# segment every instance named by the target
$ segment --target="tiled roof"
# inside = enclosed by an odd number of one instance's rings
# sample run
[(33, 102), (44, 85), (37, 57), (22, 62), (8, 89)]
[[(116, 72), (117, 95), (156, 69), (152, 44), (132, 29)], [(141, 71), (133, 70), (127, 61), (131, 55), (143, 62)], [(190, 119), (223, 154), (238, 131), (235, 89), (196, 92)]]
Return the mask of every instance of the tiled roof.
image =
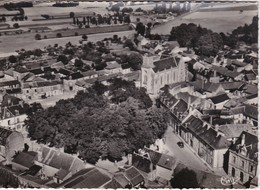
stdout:
[(129, 182), (129, 180), (125, 177), (123, 173), (117, 173), (114, 175), (114, 179), (123, 187), (125, 187)]
[(162, 59), (154, 62), (153, 65), (154, 63), (154, 69), (153, 67), (154, 72), (159, 72), (165, 70), (166, 70), (177, 67), (180, 60), (180, 58), (174, 57), (167, 57), (169, 58)]
[[(8, 94), (5, 94), (3, 97), (2, 104), (1, 105), (2, 107), (6, 106), (15, 105), (19, 104), (22, 100), (21, 99)], [(10, 105), (9, 103), (10, 100)]]
[(184, 100), (180, 99), (176, 105), (175, 104), (173, 113), (176, 115), (179, 113), (183, 113), (188, 109), (188, 105), (187, 104)]
[(62, 180), (70, 173), (70, 171), (62, 169), (60, 169), (56, 174), (57, 177)]
[(214, 104), (218, 104), (230, 99), (227, 94), (223, 94), (219, 95), (212, 97), (209, 98)]
[(25, 90), (25, 88), (35, 88), (40, 87), (53, 86), (57, 85), (62, 84), (62, 81), (37, 81), (39, 82), (28, 83), (24, 83), (23, 85)]
[(257, 85), (252, 85), (248, 84), (244, 87), (245, 91), (244, 92), (248, 94), (257, 94), (258, 93), (258, 89)]
[(210, 128), (209, 129), (205, 126), (203, 126), (203, 122), (198, 118), (197, 118), (194, 116), (190, 116), (185, 122), (183, 125), (184, 126), (193, 133), (202, 141), (204, 142), (214, 149), (220, 149), (227, 148), (230, 146), (230, 142), (225, 138), (221, 135), (218, 135), (216, 131), (214, 129)]
[(151, 168), (150, 168), (152, 164), (148, 157), (143, 156), (135, 154), (133, 154), (132, 157), (132, 165), (136, 167), (138, 169), (146, 173), (150, 173), (151, 172)]
[(245, 115), (256, 120), (258, 120), (258, 107), (253, 105), (245, 104), (244, 103), (245, 107), (245, 110), (244, 115)]
[(86, 173), (75, 178), (73, 176), (70, 180), (69, 178), (68, 181), (64, 186), (66, 188), (99, 188), (105, 184), (109, 181), (110, 181), (110, 177), (101, 172), (96, 168), (94, 168), (89, 171), (86, 172)]
[(236, 90), (241, 88), (244, 84), (243, 82), (223, 82), (225, 83), (221, 83), (222, 87), (226, 90)]
[(225, 76), (232, 78), (235, 78), (240, 75), (240, 73), (236, 71), (231, 71), (223, 67), (215, 66), (217, 65), (212, 65), (211, 69), (214, 71), (218, 71), (216, 72), (218, 73)]
[(247, 74), (245, 75), (245, 79), (249, 81), (252, 80), (256, 80), (256, 75), (253, 73), (249, 74)]
[(161, 94), (160, 98), (161, 102), (165, 104), (168, 108), (170, 108), (177, 103), (178, 100), (172, 95), (168, 92), (163, 92), (165, 93)]
[(254, 127), (250, 124), (229, 124), (227, 125), (223, 125), (219, 126), (218, 130), (220, 130), (224, 134), (227, 139), (232, 138), (238, 138), (244, 130), (245, 131), (250, 131), (250, 132), (252, 131), (252, 127)]
[(21, 88), (17, 88), (13, 89), (6, 89), (6, 93), (9, 94), (18, 94), (22, 93), (22, 92)]
[[(234, 145), (232, 145), (230, 149), (238, 153), (239, 154), (241, 154), (241, 150), (244, 149), (246, 150), (246, 154), (244, 156), (248, 158), (257, 162), (258, 161), (258, 157), (254, 155), (258, 153), (258, 139), (257, 135), (255, 135), (245, 131), (244, 130), (237, 141), (236, 141)], [(241, 144), (242, 139), (243, 135), (245, 139), (243, 147)]]
[(157, 165), (167, 169), (170, 170), (172, 170), (174, 165), (175, 165), (176, 161), (176, 159), (174, 159), (174, 157), (164, 154), (163, 153)]
[(108, 64), (105, 69), (109, 69), (108, 70), (112, 69), (121, 68), (121, 65), (119, 63), (115, 62), (116, 63)]
[(119, 182), (118, 182), (114, 179), (113, 179), (103, 187), (106, 189), (116, 189), (123, 188), (126, 186), (121, 186)]
[(133, 186), (134, 186), (142, 182), (143, 180), (144, 182), (144, 178), (141, 174), (136, 168), (132, 166), (133, 167), (128, 168), (125, 172), (125, 175), (129, 181), (130, 181)]
[(12, 105), (14, 106), (10, 106), (6, 108), (14, 115), (16, 115), (16, 111), (19, 115), (22, 115), (26, 113), (26, 110), (23, 106), (19, 105)]
[(59, 71), (59, 73), (64, 74), (62, 75), (69, 76), (72, 72), (72, 71), (62, 68), (60, 68)]
[(33, 165), (33, 167), (32, 165), (26, 173), (32, 176), (35, 176), (42, 168), (42, 167), (37, 165)]
[(17, 80), (12, 80), (10, 81), (6, 81), (0, 82), (0, 87), (8, 86), (19, 85), (20, 87), (21, 83)]
[(188, 105), (189, 97), (190, 99), (190, 103), (193, 103), (196, 99), (197, 101), (198, 97), (191, 95), (187, 92), (181, 92), (175, 95), (177, 96), (181, 99), (184, 100)]
[(25, 68), (20, 66), (16, 66), (18, 67), (15, 67), (14, 71), (18, 72), (19, 73), (23, 73), (30, 72)]
[(161, 153), (157, 152), (147, 148), (144, 148), (144, 149), (149, 155), (153, 164), (156, 165), (157, 165), (162, 155)]
[(29, 151), (31, 152), (22, 152), (20, 153), (16, 156), (15, 157), (12, 161), (12, 162), (23, 166), (29, 168), (33, 166), (34, 164), (35, 159), (36, 161), (37, 156), (37, 152)]
[(70, 75), (72, 80), (81, 78), (85, 77), (80, 73), (82, 72), (77, 72), (73, 73)]

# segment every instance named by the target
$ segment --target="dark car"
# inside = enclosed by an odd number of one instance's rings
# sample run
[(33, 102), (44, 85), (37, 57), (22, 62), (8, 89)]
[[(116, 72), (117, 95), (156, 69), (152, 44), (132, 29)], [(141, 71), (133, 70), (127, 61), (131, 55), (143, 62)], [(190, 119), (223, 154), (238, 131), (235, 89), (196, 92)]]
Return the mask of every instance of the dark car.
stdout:
[(184, 143), (181, 141), (180, 141), (177, 143), (180, 148), (183, 148), (184, 147)]

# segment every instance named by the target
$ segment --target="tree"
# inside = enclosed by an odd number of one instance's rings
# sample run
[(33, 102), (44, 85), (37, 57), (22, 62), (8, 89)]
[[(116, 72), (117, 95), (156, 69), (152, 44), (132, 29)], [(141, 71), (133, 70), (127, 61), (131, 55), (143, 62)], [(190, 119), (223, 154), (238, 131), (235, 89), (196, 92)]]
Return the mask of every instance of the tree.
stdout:
[(143, 36), (144, 36), (145, 32), (145, 27), (143, 23), (142, 22), (138, 22), (140, 23), (137, 23), (136, 28), (137, 34), (139, 34)]
[(111, 11), (115, 12), (119, 12), (120, 10), (120, 6), (117, 4), (116, 4), (111, 7)]
[(16, 63), (17, 60), (15, 56), (14, 55), (10, 55), (12, 56), (9, 56), (8, 61), (11, 63)]
[(70, 18), (74, 18), (75, 17), (75, 13), (74, 12), (70, 12)]
[(171, 184), (173, 188), (180, 188), (178, 189), (187, 188), (199, 188), (199, 185), (197, 179), (196, 173), (194, 171), (187, 168), (183, 168), (179, 173), (177, 173), (171, 181)]
[(141, 68), (141, 66), (143, 62), (142, 55), (138, 53), (131, 53), (128, 57), (128, 62), (130, 66), (133, 70), (140, 70)]
[(86, 25), (86, 19), (87, 18), (83, 17), (83, 24)]
[(57, 33), (56, 36), (57, 38), (61, 38), (62, 36), (62, 34), (61, 33)]
[(67, 56), (62, 54), (58, 56), (57, 61), (61, 61), (62, 63), (66, 65), (68, 62), (68, 58), (66, 57)]
[(76, 59), (74, 65), (74, 66), (78, 68), (82, 68), (84, 64), (82, 60), (78, 59)]
[(88, 37), (86, 34), (83, 34), (82, 37), (83, 40), (87, 41)]
[(40, 34), (36, 34), (35, 37), (36, 40), (41, 40), (41, 35)]
[(19, 28), (20, 27), (18, 23), (14, 23), (13, 26), (15, 28)]

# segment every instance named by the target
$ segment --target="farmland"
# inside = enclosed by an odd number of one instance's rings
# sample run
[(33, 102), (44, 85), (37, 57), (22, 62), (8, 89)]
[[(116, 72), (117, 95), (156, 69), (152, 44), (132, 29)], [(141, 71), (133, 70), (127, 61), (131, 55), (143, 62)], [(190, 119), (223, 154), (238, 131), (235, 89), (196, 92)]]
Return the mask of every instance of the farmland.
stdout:
[(241, 13), (238, 11), (227, 11), (205, 12), (195, 12), (185, 16), (181, 18), (177, 18), (169, 22), (162, 25), (161, 24), (159, 28), (154, 28), (151, 33), (165, 34), (169, 34), (173, 26), (177, 26), (183, 23), (193, 23), (201, 26), (210, 29), (215, 32), (222, 32), (226, 33), (230, 32), (239, 26), (243, 26), (245, 24), (250, 24), (252, 21), (253, 16), (256, 16), (258, 11), (256, 10), (252, 10), (250, 11), (243, 11), (245, 12)]

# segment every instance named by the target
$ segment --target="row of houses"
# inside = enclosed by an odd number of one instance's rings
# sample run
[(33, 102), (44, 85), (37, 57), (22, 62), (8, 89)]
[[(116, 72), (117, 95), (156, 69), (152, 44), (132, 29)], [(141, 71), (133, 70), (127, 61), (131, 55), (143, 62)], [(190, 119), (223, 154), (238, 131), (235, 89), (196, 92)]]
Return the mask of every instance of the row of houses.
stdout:
[[(167, 110), (168, 110), (171, 116), (168, 121), (174, 132), (183, 139), (183, 140), (194, 152), (201, 160), (214, 170), (216, 170), (224, 168), (230, 176), (238, 176), (238, 170), (235, 175), (232, 175), (232, 170), (230, 165), (230, 161), (234, 144), (238, 143), (244, 135), (253, 136), (255, 139), (250, 146), (257, 146), (258, 141), (257, 138), (257, 132), (256, 127), (250, 122), (244, 123), (235, 122), (236, 120), (231, 110), (218, 110), (214, 109), (201, 111), (201, 108), (196, 106), (196, 97), (192, 102), (192, 96), (189, 96), (188, 101), (177, 94), (174, 96), (170, 93), (166, 91), (159, 97), (158, 104), (162, 106)], [(256, 176), (256, 172), (249, 172), (244, 164), (245, 169), (239, 179), (242, 184), (252, 180)], [(244, 108), (240, 113), (246, 118), (247, 113)], [(230, 122), (225, 120), (227, 115), (232, 118), (231, 124)], [(246, 154), (244, 159), (252, 159), (252, 157)], [(256, 160), (250, 160), (255, 163), (254, 167), (256, 168), (257, 164)], [(221, 118), (221, 111), (226, 116)], [(247, 118), (247, 120), (252, 121), (253, 118)], [(225, 123), (219, 123), (223, 119)], [(254, 153), (257, 153), (257, 149), (254, 149)], [(213, 123), (215, 117), (217, 122)]]

